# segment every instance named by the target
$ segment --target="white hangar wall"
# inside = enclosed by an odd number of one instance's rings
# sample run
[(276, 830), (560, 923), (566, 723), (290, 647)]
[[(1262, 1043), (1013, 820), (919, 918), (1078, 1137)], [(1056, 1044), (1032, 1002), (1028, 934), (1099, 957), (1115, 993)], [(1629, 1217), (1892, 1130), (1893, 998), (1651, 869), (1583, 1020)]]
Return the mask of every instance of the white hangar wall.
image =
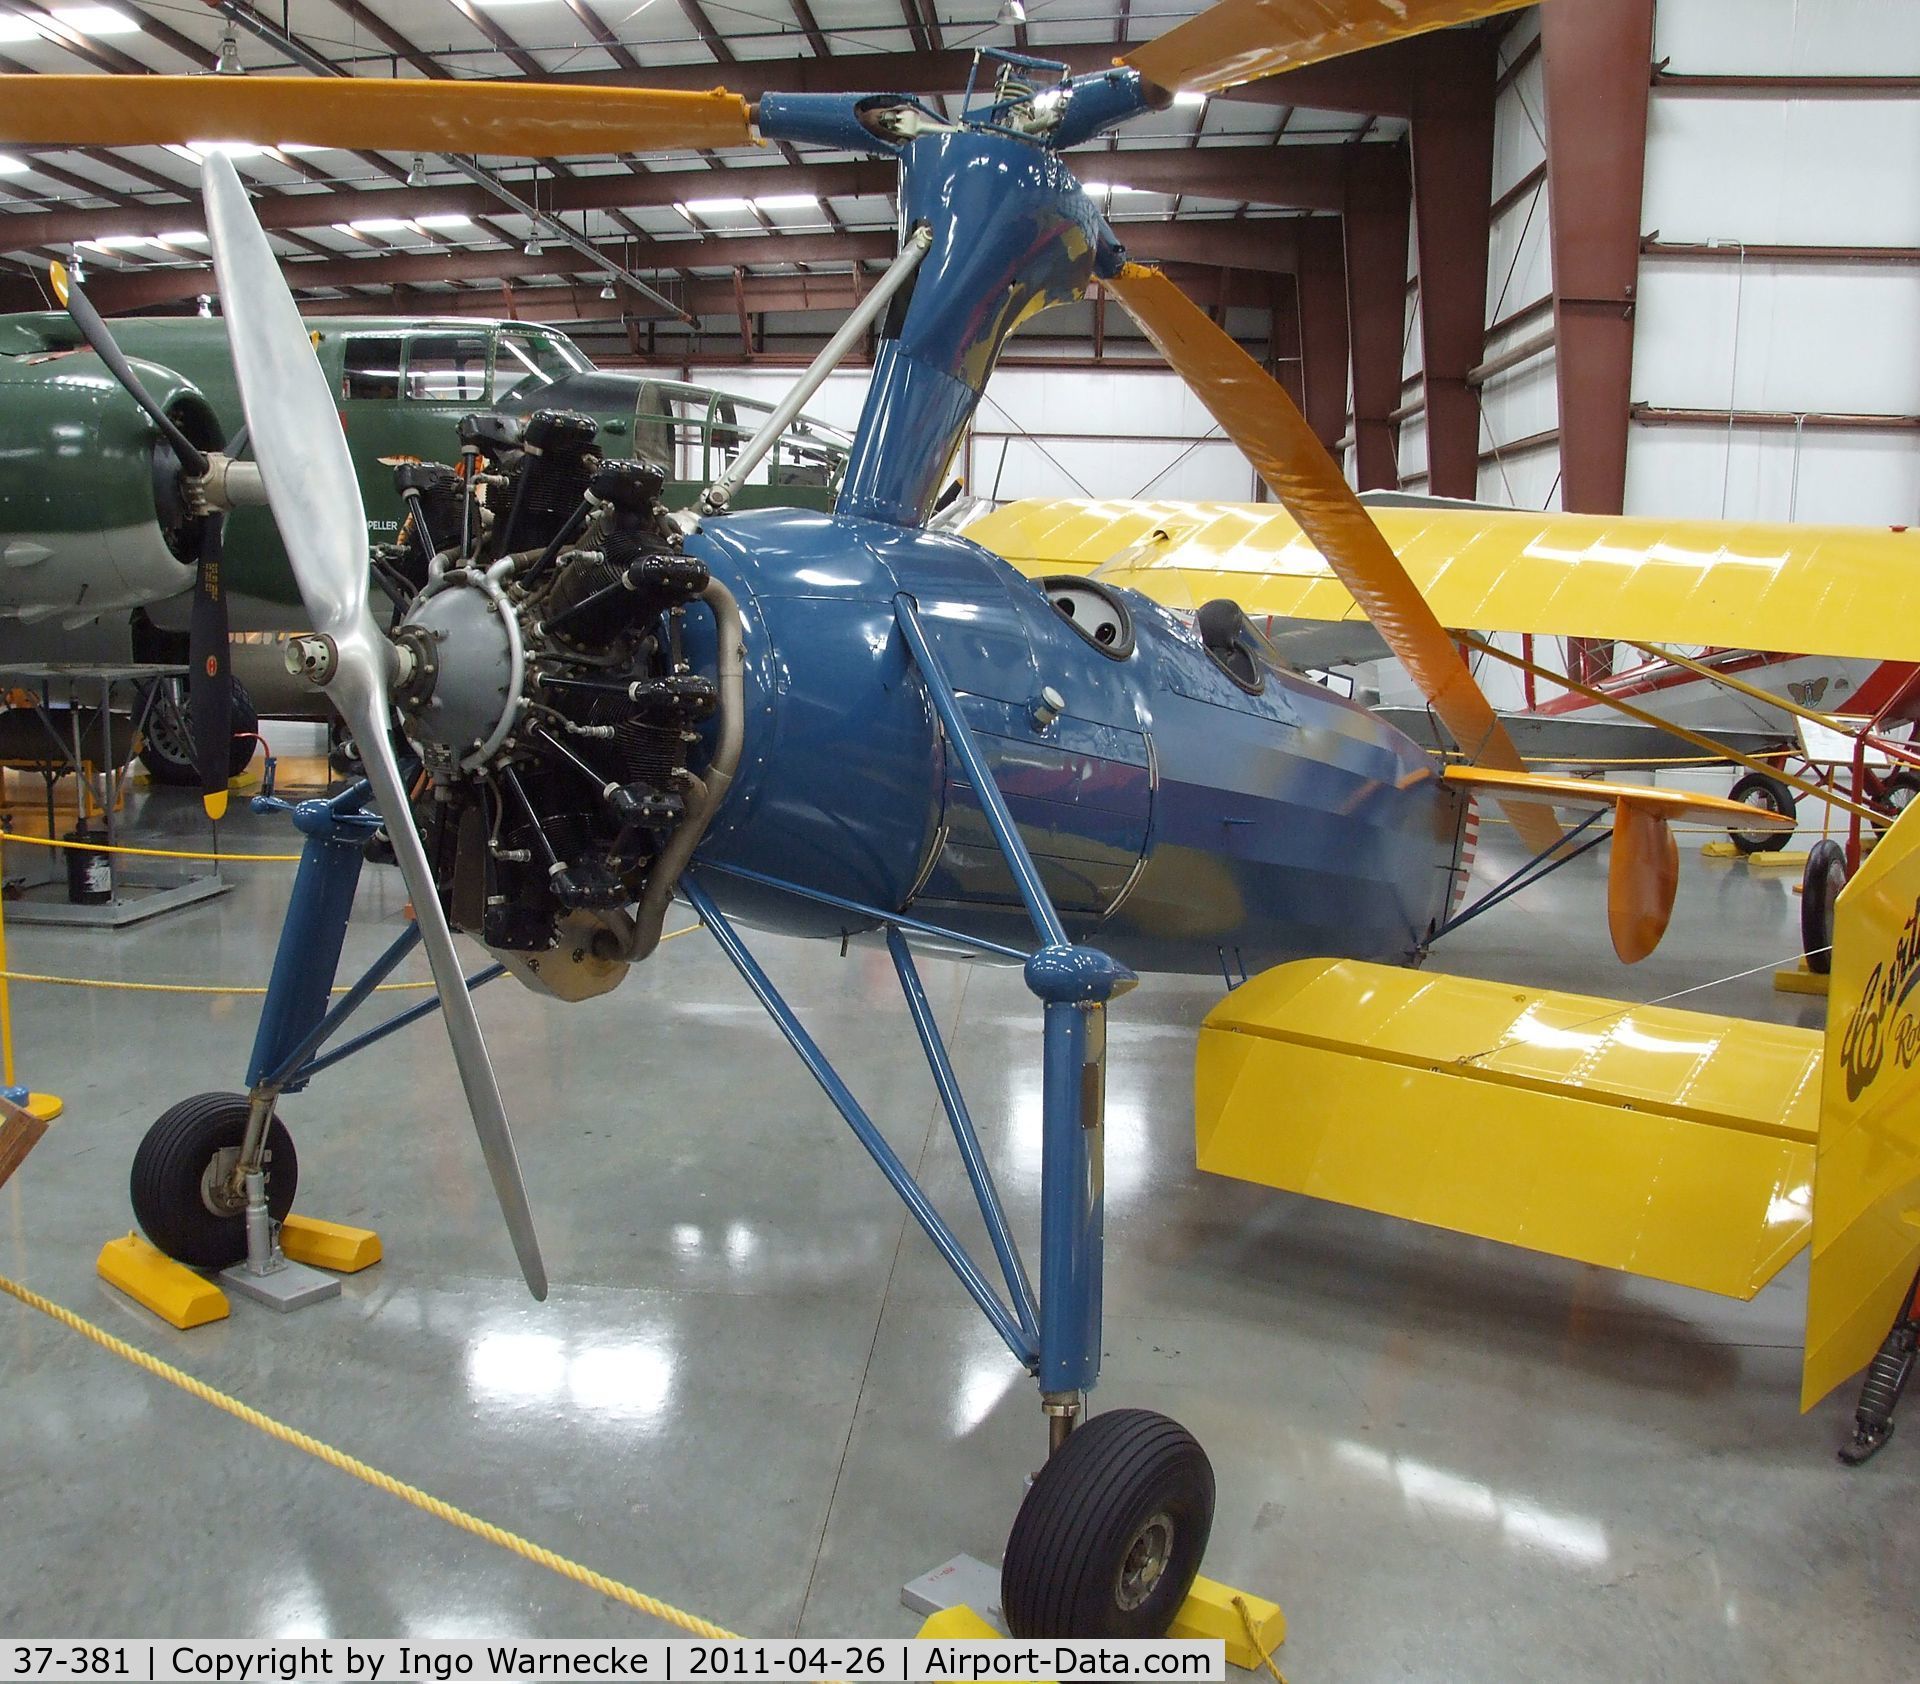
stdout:
[[(1154, 360), (1131, 368), (1116, 358), (1098, 369), (1001, 367), (990, 382), (957, 468), (972, 494), (1004, 501), (1027, 497), (1156, 497), (1245, 500), (1256, 495), (1253, 472), (1181, 380)], [(694, 366), (687, 378), (761, 401), (775, 402), (791, 388), (797, 370)], [(870, 375), (864, 367), (830, 376), (807, 410), (820, 420), (850, 429), (857, 420)], [(1009, 355), (1031, 354), (1046, 342), (1028, 334), (1013, 340)]]
[[(1864, 425), (1837, 430), (1785, 418), (1814, 414), (1920, 418), (1920, 97), (1854, 93), (1818, 97), (1655, 87), (1650, 108), (1643, 230), (1661, 244), (1712, 245), (1712, 255), (1680, 258), (1651, 252), (1642, 257), (1634, 371), (1635, 400), (1659, 408), (1779, 412), (1778, 426), (1725, 428), (1635, 425), (1629, 450), (1628, 509), (1698, 515), (1907, 524), (1920, 519), (1920, 430)], [(1794, 78), (1920, 76), (1920, 7), (1907, 0), (1660, 0), (1654, 52), (1675, 73)], [(1752, 247), (1878, 248), (1890, 261), (1772, 259)]]
[[(1905, 92), (1664, 86), (1651, 90), (1641, 228), (1654, 247), (1640, 258), (1632, 395), (1639, 408), (1773, 417), (1767, 425), (1635, 420), (1629, 440), (1628, 513), (1904, 524), (1920, 520), (1920, 98)], [(1675, 75), (1793, 79), (1920, 76), (1920, 7), (1911, 0), (1658, 0), (1654, 58)], [(1540, 336), (1545, 319), (1499, 329), (1515, 312), (1551, 294), (1550, 196), (1545, 181), (1515, 192), (1544, 162), (1548, 118), (1539, 56), (1526, 61), (1498, 97), (1487, 313), (1489, 362)], [(1481, 498), (1535, 508), (1560, 507), (1556, 369), (1551, 347), (1488, 380), (1482, 391)], [(1425, 484), (1425, 424), (1415, 415), (1402, 428), (1398, 468), (1410, 490)], [(1416, 393), (1421, 357), (1415, 298), (1418, 265), (1410, 252), (1406, 377)], [(1525, 60), (1540, 24), (1529, 16), (1506, 38), (1505, 63)], [(1832, 255), (1779, 254), (1781, 248), (1827, 248)], [(1880, 253), (1864, 260), (1834, 248)], [(1821, 418), (1860, 418), (1839, 428)]]

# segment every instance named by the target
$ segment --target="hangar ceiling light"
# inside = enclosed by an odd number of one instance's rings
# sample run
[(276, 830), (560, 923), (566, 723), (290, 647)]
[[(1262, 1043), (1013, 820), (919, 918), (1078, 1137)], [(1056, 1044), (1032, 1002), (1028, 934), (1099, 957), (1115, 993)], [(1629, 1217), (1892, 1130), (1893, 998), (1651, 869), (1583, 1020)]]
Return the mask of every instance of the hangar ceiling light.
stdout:
[(92, 36), (103, 36), (141, 32), (141, 24), (137, 19), (110, 6), (87, 5), (52, 8), (51, 15), (55, 20), (73, 30)]

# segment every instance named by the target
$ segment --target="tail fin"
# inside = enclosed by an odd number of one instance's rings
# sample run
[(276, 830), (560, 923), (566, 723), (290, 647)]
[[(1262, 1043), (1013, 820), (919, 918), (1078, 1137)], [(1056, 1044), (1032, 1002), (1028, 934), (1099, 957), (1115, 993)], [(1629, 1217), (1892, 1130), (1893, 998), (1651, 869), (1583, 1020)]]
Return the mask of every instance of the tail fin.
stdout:
[(1836, 912), (1813, 1202), (1812, 1260), (1807, 1303), (1802, 1405), (1805, 1410), (1868, 1363), (1898, 1314), (1920, 1264), (1920, 817), (1909, 811), (1884, 835), (1840, 897)]

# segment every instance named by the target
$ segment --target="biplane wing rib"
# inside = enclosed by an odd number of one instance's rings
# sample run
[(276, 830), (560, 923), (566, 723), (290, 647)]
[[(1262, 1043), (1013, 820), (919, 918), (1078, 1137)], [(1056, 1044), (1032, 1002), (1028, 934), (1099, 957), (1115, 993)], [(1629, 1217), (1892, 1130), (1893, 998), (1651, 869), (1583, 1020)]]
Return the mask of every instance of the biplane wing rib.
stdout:
[[(1443, 625), (1455, 628), (1773, 650), (1847, 658), (1920, 661), (1920, 621), (1886, 613), (1920, 566), (1920, 532), (1880, 528), (1670, 520), (1485, 509), (1371, 506), (1368, 511)], [(1099, 571), (1102, 579), (1183, 611), (1225, 596), (1253, 615), (1334, 622), (1360, 620), (1361, 612), (1290, 516), (1270, 503), (1026, 500), (970, 522), (966, 533), (1029, 575)]]
[(1739, 1298), (1750, 1298), (1809, 1242), (1823, 1040), (1817, 1031), (1345, 961), (1304, 960), (1264, 973), (1228, 994), (1205, 1019), (1195, 1068), (1198, 1166), (1228, 1176)]

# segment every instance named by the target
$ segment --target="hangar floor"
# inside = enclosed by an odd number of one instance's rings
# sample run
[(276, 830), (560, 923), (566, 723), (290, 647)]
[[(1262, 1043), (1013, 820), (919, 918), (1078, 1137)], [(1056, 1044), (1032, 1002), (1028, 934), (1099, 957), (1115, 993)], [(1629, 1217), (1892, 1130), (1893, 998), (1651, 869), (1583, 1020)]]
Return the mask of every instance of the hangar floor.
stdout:
[[(718, 1621), (756, 1633), (906, 1633), (900, 1581), (962, 1549), (995, 1559), (1043, 1430), (1030, 1390), (708, 939), (676, 940), (611, 998), (563, 1009), (502, 983), (481, 997), (556, 1287), (543, 1307), (521, 1290), (438, 1030), (423, 1026), (347, 1065), (283, 1107), (301, 1152), (302, 1209), (380, 1229), (388, 1259), (330, 1303), (283, 1320), (242, 1302), (228, 1322), (177, 1335), (96, 1281), (94, 1253), (129, 1222), (124, 1181), (137, 1138), (166, 1103), (240, 1078), (257, 1006), (252, 999), (15, 987), (23, 1075), (64, 1095), (69, 1111), (0, 1199), (0, 1268), (148, 1350), (434, 1493)], [(1218, 983), (1152, 977), (1113, 1014), (1106, 1373), (1098, 1403), (1159, 1407), (1197, 1432), (1221, 1477), (1209, 1572), (1282, 1601), (1293, 1623), (1282, 1661), (1294, 1680), (1912, 1680), (1920, 1628), (1920, 1436), (1851, 1474), (1833, 1459), (1852, 1399), (1795, 1412), (1804, 1263), (1745, 1307), (1210, 1178), (1192, 1168), (1189, 1048)], [(631, 1635), (644, 1626), (621, 1608), (396, 1503), (149, 1378), (16, 1304), (0, 1302), (0, 1630), (46, 1635)], [(1438, 966), (1646, 998), (1791, 955), (1798, 941), (1791, 875), (1702, 860), (1688, 847), (1677, 925), (1651, 962), (1623, 972), (1605, 946), (1599, 866), (1586, 861), (1453, 939)], [(768, 965), (938, 1194), (965, 1189), (883, 954), (762, 940)], [(292, 867), (232, 866), (236, 893), (120, 936), (17, 929), (11, 962), (25, 970), (170, 981), (262, 982)], [(925, 975), (1014, 1209), (1033, 1208), (1038, 1015), (1015, 973), (928, 962)], [(392, 873), (368, 874), (348, 950), (363, 963), (387, 940), (405, 899)], [(1820, 1004), (1772, 994), (1764, 973), (1701, 997), (1702, 1006), (1810, 1022)], [(223, 827), (228, 848), (286, 850), (289, 830), (245, 814)], [(141, 824), (196, 835), (192, 803), (152, 797)]]

